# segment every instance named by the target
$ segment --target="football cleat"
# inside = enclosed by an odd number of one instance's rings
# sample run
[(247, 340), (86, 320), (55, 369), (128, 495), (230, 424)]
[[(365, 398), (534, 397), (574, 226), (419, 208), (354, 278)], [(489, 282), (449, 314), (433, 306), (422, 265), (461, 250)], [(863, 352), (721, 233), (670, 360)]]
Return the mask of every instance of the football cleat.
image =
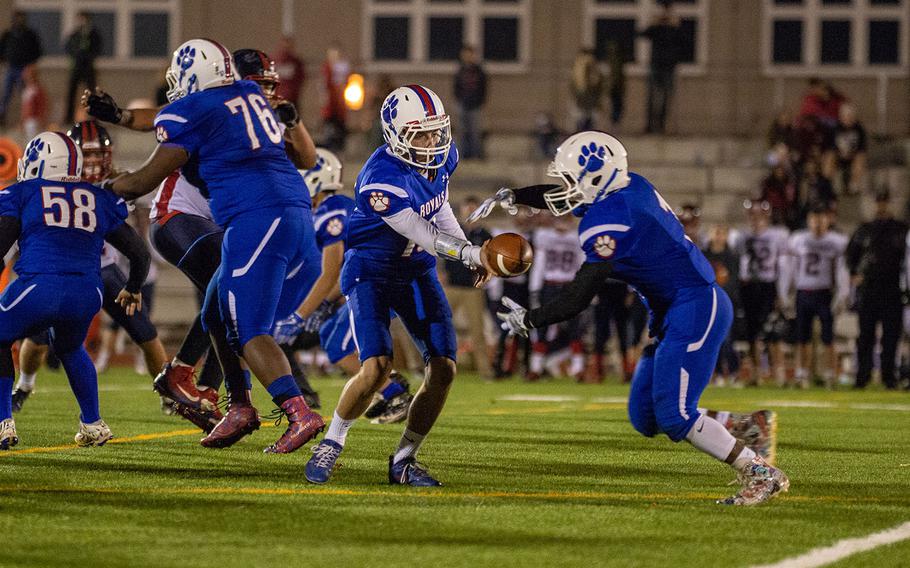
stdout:
[(731, 435), (753, 450), (770, 464), (774, 465), (776, 458), (777, 424), (776, 412), (768, 410), (761, 410), (748, 414), (731, 413), (730, 417), (725, 425)]
[(163, 415), (170, 416), (177, 414), (177, 409), (178, 405), (172, 400), (164, 396), (160, 396), (160, 408)]
[(182, 365), (173, 365), (168, 361), (153, 382), (154, 389), (161, 395), (170, 399), (182, 405), (197, 409), (202, 409), (202, 397), (194, 382), (194, 368)]
[(84, 423), (80, 423), (80, 429), (76, 434), (74, 439), (77, 444), (82, 447), (97, 446), (102, 446), (113, 437), (111, 430), (103, 420), (99, 419), (98, 421), (88, 424)]
[(32, 392), (28, 390), (16, 389), (12, 394), (12, 412), (20, 412), (24, 404)]
[(725, 499), (716, 501), (720, 504), (740, 506), (753, 506), (766, 502), (779, 493), (788, 491), (790, 483), (788, 478), (784, 472), (770, 465), (761, 456), (756, 456), (738, 476), (738, 480), (741, 484), (741, 490), (734, 495)]
[(291, 453), (313, 438), (326, 427), (322, 417), (307, 406), (303, 396), (296, 396), (283, 402), (276, 421), (276, 426), (285, 415), (289, 423), (287, 429), (275, 443), (264, 449), (264, 453)]
[(208, 434), (214, 429), (224, 416), (216, 408), (215, 412), (211, 412), (204, 410), (199, 410), (186, 406), (178, 404), (174, 404), (175, 413), (192, 423)]
[(223, 416), (219, 408), (219, 395), (217, 389), (211, 388), (204, 388), (202, 389), (197, 389), (200, 395), (200, 402), (202, 409), (207, 412), (211, 412), (219, 421)]
[(397, 463), (393, 462), (395, 455), (389, 456), (389, 471), (388, 473), (389, 483), (393, 485), (407, 485), (419, 487), (431, 487), (442, 486), (442, 483), (437, 480), (430, 475), (425, 467), (416, 460), (413, 456), (403, 459)]
[(392, 424), (404, 421), (407, 417), (413, 395), (408, 392), (404, 392), (394, 397), (387, 403), (385, 411), (371, 422), (377, 424)]
[(370, 405), (364, 413), (364, 417), (368, 419), (376, 418), (384, 413), (388, 407), (388, 403), (381, 393), (378, 392), (374, 394)]
[(332, 440), (325, 439), (313, 448), (313, 456), (310, 458), (305, 467), (305, 477), (307, 481), (316, 484), (324, 484), (329, 480), (342, 450), (343, 446)]
[(15, 422), (11, 417), (0, 422), (0, 450), (8, 450), (12, 447), (18, 444), (19, 440), (16, 429)]
[(230, 447), (245, 436), (258, 429), (261, 423), (256, 409), (249, 405), (234, 404), (230, 406), (227, 413), (215, 426), (208, 435), (200, 441), (201, 446), (209, 448), (223, 448)]

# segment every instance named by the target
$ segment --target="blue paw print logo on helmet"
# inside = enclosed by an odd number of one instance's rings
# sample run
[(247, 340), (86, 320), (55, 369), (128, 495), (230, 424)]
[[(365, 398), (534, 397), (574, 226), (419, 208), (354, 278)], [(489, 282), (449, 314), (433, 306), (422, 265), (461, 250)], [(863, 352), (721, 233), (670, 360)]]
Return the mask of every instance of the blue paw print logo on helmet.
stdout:
[(606, 148), (603, 146), (598, 146), (596, 143), (592, 142), (582, 147), (578, 160), (578, 164), (583, 167), (581, 178), (588, 173), (593, 173), (602, 169), (605, 163)]
[(398, 114), (397, 107), (399, 103), (398, 97), (394, 96), (387, 101), (382, 110), (382, 118), (383, 122), (391, 127), (394, 132), (394, 127), (392, 127), (392, 120), (396, 118)]
[(181, 70), (178, 81), (182, 81), (183, 78), (187, 70), (193, 65), (196, 54), (195, 48), (191, 46), (186, 46), (178, 52), (177, 59)]
[(33, 162), (39, 159), (39, 153), (44, 149), (45, 143), (43, 140), (37, 139), (31, 142), (26, 149), (25, 153), (27, 162)]

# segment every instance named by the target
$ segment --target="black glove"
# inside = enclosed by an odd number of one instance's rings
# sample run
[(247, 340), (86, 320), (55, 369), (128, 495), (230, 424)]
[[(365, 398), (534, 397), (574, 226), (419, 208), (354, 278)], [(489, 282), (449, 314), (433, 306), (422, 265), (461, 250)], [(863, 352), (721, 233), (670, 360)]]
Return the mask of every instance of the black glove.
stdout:
[(288, 101), (281, 101), (274, 109), (274, 113), (279, 121), (289, 128), (296, 126), (299, 121), (299, 114), (294, 104)]
[(102, 92), (100, 95), (93, 93), (88, 96), (87, 103), (87, 107), (88, 114), (102, 121), (115, 124), (119, 124), (122, 118), (123, 112), (122, 110), (108, 93)]

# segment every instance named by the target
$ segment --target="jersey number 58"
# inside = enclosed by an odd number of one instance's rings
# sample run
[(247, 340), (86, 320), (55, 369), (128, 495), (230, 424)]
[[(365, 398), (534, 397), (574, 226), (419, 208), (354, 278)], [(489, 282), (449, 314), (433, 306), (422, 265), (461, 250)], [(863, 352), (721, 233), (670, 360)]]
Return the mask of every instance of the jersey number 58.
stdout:
[(44, 186), (42, 190), (42, 196), (45, 224), (50, 227), (74, 228), (84, 230), (88, 232), (94, 232), (97, 225), (97, 220), (95, 212), (95, 197), (93, 193), (85, 189), (75, 189), (70, 199), (67, 198), (67, 192), (65, 187)]

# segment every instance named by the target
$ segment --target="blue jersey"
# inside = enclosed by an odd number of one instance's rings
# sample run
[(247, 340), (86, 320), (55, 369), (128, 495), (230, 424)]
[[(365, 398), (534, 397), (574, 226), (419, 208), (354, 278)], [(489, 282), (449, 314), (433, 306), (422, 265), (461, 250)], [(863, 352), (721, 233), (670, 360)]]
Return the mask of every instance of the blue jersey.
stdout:
[(20, 276), (44, 274), (85, 274), (100, 277), (100, 258), (105, 236), (124, 222), (129, 213), (123, 198), (85, 182), (67, 182), (38, 179), (32, 179), (12, 185), (0, 191), (0, 216), (17, 217), (20, 221), (21, 228), (19, 240), (20, 258), (14, 268)]
[(376, 261), (388, 266), (419, 270), (435, 266), (435, 257), (420, 248), (390, 227), (382, 218), (409, 208), (430, 221), (448, 200), (448, 186), (450, 177), (458, 165), (458, 153), (453, 143), (444, 165), (436, 171), (432, 181), (423, 176), (414, 168), (404, 163), (392, 154), (385, 144), (379, 147), (366, 162), (355, 183), (356, 208), (350, 217), (347, 240), (348, 249), (370, 261)]
[(320, 252), (327, 246), (340, 241), (344, 242), (347, 236), (348, 220), (355, 207), (355, 201), (346, 196), (337, 194), (330, 196), (323, 200), (314, 212), (314, 219), (316, 243)]
[(715, 281), (714, 271), (697, 246), (685, 237), (682, 226), (670, 207), (651, 184), (642, 176), (632, 173), (630, 185), (581, 210), (583, 217), (578, 229), (581, 243), (588, 262), (610, 262), (614, 270), (615, 277), (633, 286), (645, 299), (652, 310), (662, 315), (672, 304), (679, 290), (692, 287), (709, 285)]
[(251, 81), (238, 81), (230, 85), (194, 93), (171, 103), (159, 111), (155, 120), (156, 132), (159, 144), (183, 147), (191, 157), (183, 170), (192, 182), (200, 184), (202, 190), (209, 199), (214, 220), (225, 228), (234, 216), (253, 210), (275, 207), (299, 206), (310, 208), (310, 197), (304, 181), (286, 154), (282, 131), (259, 86)]

